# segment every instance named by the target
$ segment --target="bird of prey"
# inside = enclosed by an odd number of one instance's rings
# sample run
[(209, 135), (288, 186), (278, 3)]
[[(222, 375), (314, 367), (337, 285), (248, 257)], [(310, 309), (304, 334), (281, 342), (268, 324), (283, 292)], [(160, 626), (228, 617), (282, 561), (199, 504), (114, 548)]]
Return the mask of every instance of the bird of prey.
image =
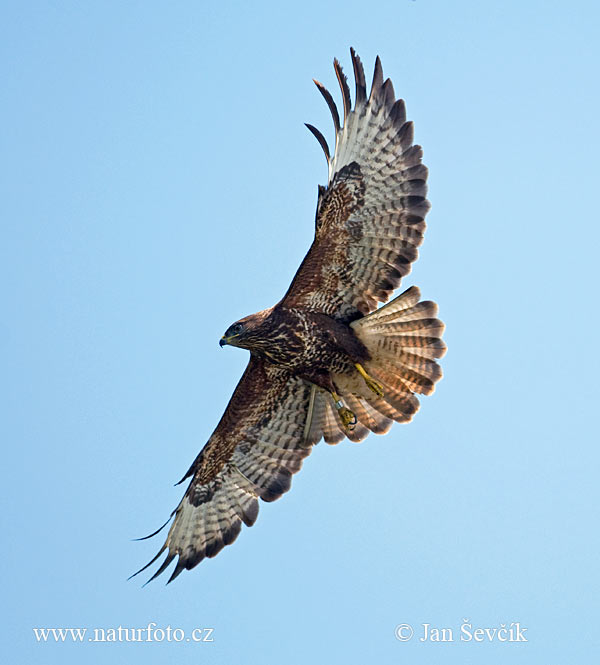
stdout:
[(442, 373), (436, 359), (444, 355), (443, 324), (437, 317), (436, 303), (420, 300), (420, 291), (414, 286), (378, 309), (378, 302), (387, 302), (416, 259), (425, 229), (427, 168), (422, 164), (422, 148), (413, 144), (413, 123), (407, 121), (403, 99), (396, 100), (391, 80), (384, 81), (380, 59), (376, 59), (371, 89), (368, 93), (362, 62), (351, 48), (355, 85), (354, 108), (347, 80), (337, 59), (333, 62), (343, 101), (343, 120), (328, 89), (315, 81), (331, 112), (335, 130), (335, 149), (332, 155), (321, 131), (307, 124), (321, 146), (328, 162), (328, 185), (319, 186), (314, 241), (282, 300), (272, 307), (238, 320), (228, 328), (219, 343), (250, 350), (250, 361), (216, 429), (181, 481), (191, 478), (184, 497), (167, 522), (174, 518), (166, 539), (158, 554), (140, 573), (167, 551), (166, 558), (149, 581), (162, 574), (176, 556), (177, 562), (168, 582), (235, 541), (243, 525), (253, 526), (258, 514), (258, 499), (271, 502), (290, 489), (291, 478), (322, 437), (329, 444), (337, 444), (346, 438), (358, 443), (370, 433), (384, 434), (394, 422), (408, 423), (420, 406), (416, 394), (430, 394)]

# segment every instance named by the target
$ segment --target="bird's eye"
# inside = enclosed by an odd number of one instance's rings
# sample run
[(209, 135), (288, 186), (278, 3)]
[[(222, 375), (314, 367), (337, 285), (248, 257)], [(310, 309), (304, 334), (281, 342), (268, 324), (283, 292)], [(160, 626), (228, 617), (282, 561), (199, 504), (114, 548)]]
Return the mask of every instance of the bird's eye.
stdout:
[(232, 335), (236, 335), (242, 332), (243, 328), (242, 324), (234, 324), (230, 329), (230, 334)]

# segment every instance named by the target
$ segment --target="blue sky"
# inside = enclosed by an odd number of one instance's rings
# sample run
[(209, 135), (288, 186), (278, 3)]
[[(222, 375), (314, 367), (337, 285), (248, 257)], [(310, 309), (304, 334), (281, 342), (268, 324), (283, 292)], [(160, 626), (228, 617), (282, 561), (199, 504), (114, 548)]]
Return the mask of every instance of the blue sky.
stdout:
[[(598, 8), (591, 2), (359, 2), (340, 3), (64, 2), (2, 3), (0, 21), (2, 84), (1, 178), (3, 343), (2, 431), (4, 443), (2, 648), (12, 661), (46, 663), (325, 663), (557, 663), (581, 661), (597, 653), (598, 524), (596, 354), (597, 302)], [(311, 242), (317, 184), (326, 182), (326, 162), (303, 123), (310, 122), (331, 136), (331, 119), (311, 77), (335, 89), (334, 56), (351, 72), (349, 46), (355, 46), (370, 74), (376, 54), (405, 102), (430, 170), (431, 215), (421, 257), (406, 281), (440, 304), (449, 351), (443, 362), (445, 377), (413, 423), (359, 444), (317, 445), (286, 497), (262, 508), (257, 524), (219, 555), (166, 587), (161, 580), (145, 588), (125, 578), (153, 556), (162, 540), (131, 542), (160, 526), (181, 498), (178, 482), (217, 422), (248, 359), (242, 350), (218, 348), (218, 339), (230, 322), (279, 300)], [(151, 621), (161, 628), (214, 628), (212, 643), (36, 643), (33, 627), (144, 628)], [(463, 620), (484, 628), (517, 621), (527, 628), (528, 643), (463, 643), (457, 638)], [(454, 643), (398, 642), (393, 629), (403, 623), (454, 628)]]

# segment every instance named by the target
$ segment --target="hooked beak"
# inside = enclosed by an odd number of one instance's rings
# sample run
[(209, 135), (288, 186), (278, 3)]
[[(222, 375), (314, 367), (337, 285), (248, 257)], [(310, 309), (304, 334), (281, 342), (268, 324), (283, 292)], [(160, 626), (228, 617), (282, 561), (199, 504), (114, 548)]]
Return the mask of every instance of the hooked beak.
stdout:
[(233, 334), (231, 335), (223, 335), (220, 340), (219, 343), (220, 347), (222, 347), (226, 345), (237, 346), (239, 346), (237, 345), (235, 340), (241, 336), (238, 334)]

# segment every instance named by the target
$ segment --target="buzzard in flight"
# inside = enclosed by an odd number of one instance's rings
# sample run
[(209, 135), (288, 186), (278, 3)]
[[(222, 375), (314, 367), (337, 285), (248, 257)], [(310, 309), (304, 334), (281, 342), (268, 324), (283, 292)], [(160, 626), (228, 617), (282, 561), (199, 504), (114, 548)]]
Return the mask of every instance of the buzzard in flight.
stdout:
[(427, 169), (422, 163), (422, 148), (413, 144), (413, 124), (406, 121), (404, 100), (396, 100), (391, 80), (384, 80), (378, 57), (369, 94), (361, 61), (351, 48), (356, 89), (353, 109), (347, 80), (337, 59), (333, 61), (343, 100), (343, 123), (331, 94), (321, 83), (315, 81), (331, 112), (335, 128), (335, 150), (332, 156), (324, 136), (313, 126), (307, 125), (325, 152), (329, 169), (327, 188), (319, 185), (314, 241), (283, 299), (272, 307), (241, 319), (229, 327), (219, 343), (249, 349), (250, 361), (218, 425), (184, 477), (190, 481), (160, 552), (143, 570), (153, 564), (166, 549), (168, 555), (151, 580), (161, 574), (176, 556), (177, 562), (168, 582), (236, 540), (243, 523), (250, 527), (258, 517), (258, 498), (271, 502), (290, 489), (291, 479), (320, 438), (333, 445), (347, 438), (358, 443), (370, 433), (384, 434), (394, 422), (409, 422), (420, 406), (416, 394), (431, 394), (442, 370), (435, 360), (444, 354), (443, 323), (436, 318), (437, 305), (420, 299), (419, 289), (412, 287), (378, 310), (378, 302), (387, 302), (417, 258), (425, 227)]

